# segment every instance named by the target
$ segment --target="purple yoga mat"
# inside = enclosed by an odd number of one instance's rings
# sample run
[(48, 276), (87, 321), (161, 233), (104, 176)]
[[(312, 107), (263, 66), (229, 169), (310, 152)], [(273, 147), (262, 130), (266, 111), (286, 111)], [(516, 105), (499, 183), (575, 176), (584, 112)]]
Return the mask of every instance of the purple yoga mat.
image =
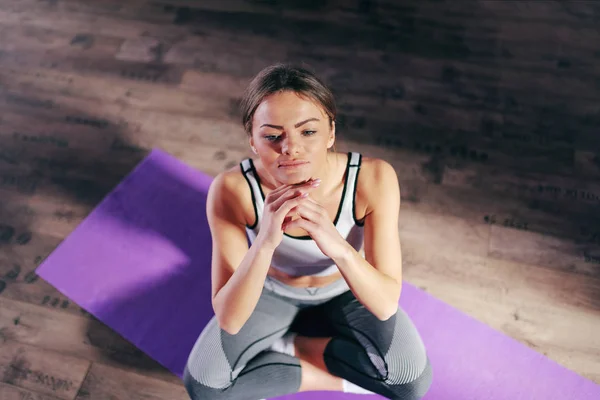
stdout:
[[(210, 299), (210, 273), (211, 239), (205, 214), (206, 194), (212, 178), (190, 167), (163, 151), (153, 150), (54, 251), (37, 269), (38, 274), (65, 295), (134, 344), (141, 350), (180, 377), (189, 353), (197, 337), (213, 314)], [(400, 304), (413, 320), (424, 340), (434, 371), (434, 382), (425, 400), (566, 400), (600, 400), (600, 386), (563, 367), (539, 353), (500, 333), (409, 284), (404, 283)], [(329, 392), (308, 392), (279, 397), (281, 399), (350, 399), (357, 395)]]

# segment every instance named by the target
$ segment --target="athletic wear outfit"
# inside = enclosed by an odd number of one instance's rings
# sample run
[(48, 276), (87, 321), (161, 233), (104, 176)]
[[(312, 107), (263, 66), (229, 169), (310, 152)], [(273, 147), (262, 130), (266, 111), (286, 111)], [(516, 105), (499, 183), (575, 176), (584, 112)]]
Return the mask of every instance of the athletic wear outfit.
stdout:
[[(220, 328), (214, 316), (200, 335), (191, 352), (184, 373), (184, 382), (191, 399), (255, 400), (297, 393), (301, 383), (301, 368), (299, 359), (290, 353), (274, 351), (275, 345), (288, 331), (308, 336), (334, 337), (324, 350), (324, 361), (329, 372), (356, 386), (391, 399), (415, 400), (421, 398), (431, 386), (432, 371), (423, 342), (411, 320), (401, 308), (388, 320), (380, 321), (356, 299), (343, 278), (324, 287), (306, 288), (291, 287), (267, 275), (260, 299), (249, 319), (237, 334), (231, 335)], [(322, 253), (310, 236), (294, 236), (284, 233), (282, 241), (274, 252), (271, 266), (292, 276), (326, 276), (337, 272), (337, 265)], [(361, 162), (361, 153), (349, 152), (347, 162), (342, 197), (334, 223), (339, 232), (357, 251), (363, 246), (363, 222), (355, 219), (355, 202), (356, 184)], [(239, 164), (251, 190), (256, 219), (254, 225), (245, 227), (251, 244), (258, 234), (263, 214), (265, 197), (252, 159), (247, 158)]]

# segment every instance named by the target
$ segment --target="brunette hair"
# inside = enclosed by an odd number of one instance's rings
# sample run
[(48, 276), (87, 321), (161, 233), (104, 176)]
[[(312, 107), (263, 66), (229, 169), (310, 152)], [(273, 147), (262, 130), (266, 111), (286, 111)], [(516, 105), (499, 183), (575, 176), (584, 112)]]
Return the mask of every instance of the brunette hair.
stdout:
[(329, 118), (330, 127), (336, 118), (337, 110), (334, 97), (331, 91), (323, 81), (317, 77), (315, 73), (304, 67), (288, 64), (278, 63), (267, 67), (260, 71), (251, 81), (245, 91), (240, 104), (240, 109), (242, 118), (242, 122), (244, 129), (249, 137), (252, 133), (252, 121), (255, 111), (265, 97), (278, 92), (291, 91), (308, 98), (314, 101), (321, 106)]

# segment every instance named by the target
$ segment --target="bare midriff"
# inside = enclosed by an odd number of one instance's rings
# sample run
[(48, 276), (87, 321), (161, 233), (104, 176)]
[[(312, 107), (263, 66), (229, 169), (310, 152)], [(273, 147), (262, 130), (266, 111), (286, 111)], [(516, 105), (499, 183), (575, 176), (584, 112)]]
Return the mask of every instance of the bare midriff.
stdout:
[(343, 278), (342, 274), (338, 271), (331, 275), (323, 276), (291, 276), (271, 266), (268, 271), (268, 275), (287, 285), (295, 287), (321, 287), (326, 286), (338, 280)]

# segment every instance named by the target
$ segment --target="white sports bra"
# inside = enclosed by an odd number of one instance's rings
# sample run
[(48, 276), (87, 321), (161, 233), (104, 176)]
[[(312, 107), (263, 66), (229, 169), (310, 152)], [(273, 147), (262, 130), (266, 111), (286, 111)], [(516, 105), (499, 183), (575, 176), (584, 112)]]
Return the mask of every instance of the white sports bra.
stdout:
[[(275, 268), (291, 276), (325, 276), (333, 274), (338, 271), (337, 265), (328, 257), (324, 255), (310, 236), (293, 236), (284, 232), (282, 241), (273, 254), (271, 265)], [(355, 217), (355, 206), (356, 184), (362, 158), (361, 154), (356, 152), (349, 152), (341, 201), (334, 222), (336, 228), (352, 247), (359, 251), (362, 247), (364, 235), (364, 219), (358, 222)], [(250, 187), (256, 219), (253, 226), (245, 225), (248, 238), (251, 243), (255, 240), (259, 232), (263, 213), (265, 197), (261, 186), (259, 177), (253, 163), (252, 159), (246, 158), (240, 164), (241, 169)]]

